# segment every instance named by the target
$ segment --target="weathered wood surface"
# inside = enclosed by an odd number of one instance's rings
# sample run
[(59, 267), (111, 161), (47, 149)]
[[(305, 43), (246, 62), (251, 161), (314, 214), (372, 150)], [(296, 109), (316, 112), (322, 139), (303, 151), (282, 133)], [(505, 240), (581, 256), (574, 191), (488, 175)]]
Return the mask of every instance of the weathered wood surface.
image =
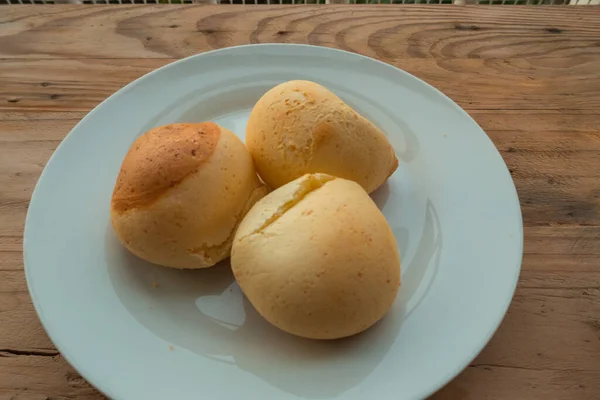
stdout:
[(507, 317), (488, 346), (459, 377), (435, 395), (434, 399), (598, 399), (600, 387), (600, 9), (584, 7), (498, 7), (283, 6), (263, 7), (214, 6), (61, 6), (13, 7), (0, 7), (0, 400), (34, 399), (103, 398), (74, 372), (57, 352), (43, 330), (32, 307), (23, 273), (22, 248), (23, 224), (32, 190), (42, 169), (59, 142), (86, 112), (129, 81), (180, 57), (230, 45), (271, 42), (309, 43), (345, 49), (380, 59), (404, 69), (441, 89), (470, 113), (491, 137), (511, 170), (519, 192), (525, 224), (525, 254), (519, 286)]

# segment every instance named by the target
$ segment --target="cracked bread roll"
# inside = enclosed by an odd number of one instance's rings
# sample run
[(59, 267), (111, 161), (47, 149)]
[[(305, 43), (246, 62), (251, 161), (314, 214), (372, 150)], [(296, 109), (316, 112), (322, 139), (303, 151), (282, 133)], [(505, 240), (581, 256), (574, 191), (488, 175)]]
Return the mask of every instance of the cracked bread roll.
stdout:
[(274, 191), (255, 204), (240, 225), (233, 242), (231, 261), (236, 280), (249, 300), (261, 315), (278, 328), (298, 336), (316, 339), (333, 339), (353, 335), (367, 329), (384, 316), (394, 302), (400, 283), (400, 259), (395, 239), (386, 219), (365, 191), (355, 182), (322, 174), (308, 174)]
[(260, 177), (272, 188), (277, 188), (307, 173), (324, 173), (352, 180), (358, 183), (369, 193), (379, 188), (396, 169), (398, 165), (394, 150), (384, 134), (372, 123), (360, 115), (325, 87), (309, 81), (290, 81), (272, 88), (257, 102), (250, 115), (246, 131), (246, 143)]
[(124, 160), (113, 192), (111, 204), (111, 221), (117, 236), (126, 248), (139, 257), (156, 264), (177, 268), (207, 268), (229, 256), (233, 237), (238, 224), (255, 202), (266, 194), (267, 190), (257, 177), (251, 158), (241, 140), (228, 130), (210, 122), (192, 124), (180, 123), (154, 128), (138, 138), (132, 145)]

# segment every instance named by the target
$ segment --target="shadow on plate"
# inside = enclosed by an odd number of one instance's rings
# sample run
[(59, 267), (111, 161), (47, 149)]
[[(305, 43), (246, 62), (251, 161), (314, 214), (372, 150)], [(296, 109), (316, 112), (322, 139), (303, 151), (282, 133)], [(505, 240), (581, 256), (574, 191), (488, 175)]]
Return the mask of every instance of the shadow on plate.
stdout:
[(386, 182), (376, 190), (370, 194), (371, 198), (376, 204), (380, 210), (383, 210), (390, 196), (389, 184), (390, 183)]
[[(403, 275), (403, 283), (398, 300), (388, 315), (372, 328), (354, 337), (331, 341), (318, 341), (299, 338), (285, 333), (272, 326), (256, 313), (235, 282), (228, 261), (206, 270), (178, 270), (161, 267), (148, 263), (134, 256), (121, 246), (109, 225), (106, 236), (106, 252), (108, 271), (116, 293), (125, 307), (142, 325), (167, 342), (218, 362), (228, 364), (253, 374), (269, 384), (292, 394), (312, 398), (324, 398), (339, 395), (360, 383), (377, 367), (398, 336), (402, 323), (414, 307), (407, 309), (408, 300), (416, 293), (423, 286), (426, 270), (433, 268), (432, 278), (437, 267), (441, 245), (441, 233), (435, 212), (429, 203), (424, 229), (418, 251)], [(432, 282), (426, 282), (426, 290)]]

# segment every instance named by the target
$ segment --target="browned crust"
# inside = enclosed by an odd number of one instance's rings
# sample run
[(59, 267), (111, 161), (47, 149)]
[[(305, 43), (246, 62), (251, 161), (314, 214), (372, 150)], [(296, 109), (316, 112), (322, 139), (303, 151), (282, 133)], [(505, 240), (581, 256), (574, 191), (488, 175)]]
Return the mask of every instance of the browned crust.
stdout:
[(193, 124), (179, 123), (154, 128), (138, 138), (132, 145), (123, 162), (114, 190), (112, 198), (112, 210), (121, 212), (130, 209), (149, 205), (168, 189), (174, 187), (190, 174), (196, 171), (199, 166), (210, 158), (216, 147), (220, 137), (220, 127), (211, 122)]

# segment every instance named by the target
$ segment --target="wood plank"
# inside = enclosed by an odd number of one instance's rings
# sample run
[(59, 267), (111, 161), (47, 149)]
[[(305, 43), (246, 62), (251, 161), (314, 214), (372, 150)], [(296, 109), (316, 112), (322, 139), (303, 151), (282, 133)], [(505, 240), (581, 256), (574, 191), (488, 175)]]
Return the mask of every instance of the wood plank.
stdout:
[(571, 400), (596, 400), (600, 389), (597, 371), (543, 370), (535, 370), (512, 368), (506, 368), (494, 365), (480, 365), (476, 364), (471, 366), (452, 382), (429, 400), (504, 400), (508, 399)]
[[(0, 56), (21, 60), (1, 63), (0, 77), (5, 77), (4, 107), (15, 107), (17, 102), (22, 102), (21, 107), (64, 107), (68, 101), (79, 109), (93, 106), (117, 89), (144, 73), (175, 59), (230, 44), (260, 43), (285, 41), (329, 45), (376, 57), (411, 72), (439, 88), (468, 109), (545, 109), (565, 110), (598, 108), (598, 67), (597, 24), (584, 25), (583, 20), (597, 18), (600, 14), (596, 9), (583, 13), (571, 8), (549, 8), (541, 15), (526, 10), (509, 15), (498, 8), (487, 10), (477, 7), (445, 11), (420, 7), (383, 9), (369, 6), (354, 9), (350, 19), (341, 7), (333, 6), (322, 12), (312, 6), (259, 8), (250, 11), (236, 6), (229, 7), (193, 6), (181, 15), (181, 7), (66, 7), (61, 11), (27, 17), (6, 15), (5, 28), (0, 35)], [(87, 69), (90, 83), (95, 83), (94, 95), (85, 98), (77, 97), (89, 82), (79, 78)], [(71, 46), (60, 46), (71, 28), (79, 32)], [(23, 63), (22, 58), (44, 58), (49, 65)], [(546, 18), (558, 17), (560, 11), (561, 27), (548, 27)], [(96, 46), (94, 39), (101, 36), (106, 46)], [(48, 82), (48, 76), (56, 77), (57, 82)]]
[[(522, 7), (518, 9), (469, 7), (453, 7), (432, 8), (424, 6), (384, 8), (366, 5), (348, 10), (347, 6), (281, 6), (261, 7), (192, 5), (188, 6), (98, 6), (82, 7), (62, 5), (34, 13), (15, 7), (0, 17), (3, 27), (0, 37), (0, 57), (37, 58), (153, 58), (158, 57), (179, 58), (216, 48), (253, 43), (282, 42), (305, 43), (340, 48), (390, 61), (401, 58), (471, 58), (492, 59), (561, 57), (564, 63), (579, 64), (577, 57), (592, 57), (600, 52), (596, 44), (600, 29), (596, 22), (600, 11), (593, 8), (547, 7), (542, 10)], [(102, 38), (102, 46), (97, 45), (97, 38)]]
[[(15, 284), (15, 290), (11, 292), (0, 292), (0, 312), (3, 322), (0, 328), (0, 349), (10, 352), (31, 352), (56, 351), (52, 343), (45, 333), (32, 305), (31, 299), (27, 291), (23, 273), (22, 269), (13, 275), (17, 277)], [(8, 275), (5, 271), (0, 271), (4, 279)]]
[[(584, 273), (557, 274), (558, 279), (549, 279), (545, 272), (529, 271), (526, 261), (520, 284), (512, 305), (501, 327), (488, 346), (466, 371), (442, 393), (449, 396), (464, 385), (468, 386), (469, 398), (484, 398), (490, 386), (495, 387), (501, 382), (520, 382), (514, 393), (525, 393), (536, 398), (576, 398), (568, 396), (580, 395), (592, 399), (591, 394), (597, 393), (599, 381), (595, 379), (600, 373), (600, 366), (596, 356), (600, 350), (600, 288), (586, 288), (585, 282), (598, 282), (598, 271), (590, 278)], [(6, 349), (4, 357), (11, 356), (9, 360), (0, 359), (0, 378), (10, 370), (10, 380), (0, 379), (0, 393), (13, 387), (15, 380), (25, 382), (24, 374), (40, 373), (43, 381), (39, 388), (31, 385), (24, 386), (36, 394), (38, 390), (54, 390), (55, 385), (65, 391), (65, 376), (76, 377), (68, 366), (58, 357), (54, 356), (50, 343), (42, 334), (40, 325), (30, 303), (21, 270), (10, 277), (4, 272), (0, 272), (0, 281), (11, 280), (11, 293), (0, 293), (0, 314), (5, 322), (0, 327), (0, 349)], [(556, 386), (565, 385), (570, 382), (580, 382), (584, 387), (572, 392), (570, 387), (562, 394), (568, 397), (541, 397), (549, 394), (547, 385)], [(47, 372), (46, 357), (31, 355), (47, 352), (59, 366)], [(531, 386), (524, 377), (529, 377), (539, 384)], [(475, 378), (476, 384), (466, 383)], [(10, 383), (8, 387), (3, 387), (2, 382)], [(486, 371), (486, 375), (481, 375), (481, 370)]]
[[(477, 59), (450, 59), (441, 61), (433, 58), (419, 59), (388, 59), (389, 62), (435, 86), (468, 111), (485, 110), (530, 110), (543, 111), (552, 110), (569, 113), (575, 110), (593, 113), (600, 107), (600, 100), (596, 94), (600, 89), (599, 55), (593, 62), (588, 60), (577, 66), (552, 66), (530, 70), (526, 68), (518, 69), (496, 60), (488, 61)], [(144, 74), (175, 60), (171, 58), (157, 59), (95, 59), (5, 59), (0, 62), (0, 109), (7, 110), (33, 109), (37, 110), (78, 111), (90, 109), (119, 89)]]
[[(597, 325), (600, 306), (597, 295), (580, 295), (580, 289), (532, 289), (520, 288), (513, 300), (510, 311), (493, 340), (472, 364), (475, 365), (496, 365), (500, 367), (530, 369), (553, 370), (592, 371), (600, 372), (600, 365), (597, 361), (596, 355), (600, 350), (599, 330)], [(544, 339), (533, 341), (527, 339), (532, 337)]]
[(94, 59), (86, 60), (78, 59), (76, 60), (1, 60), (0, 65), (0, 100), (0, 109), (20, 111), (25, 110), (50, 111), (88, 111), (119, 89), (139, 77), (173, 60), (121, 59)]
[(15, 354), (0, 351), (0, 400), (44, 400), (55, 399), (59, 400), (74, 399), (99, 400), (106, 399), (94, 389), (73, 370), (60, 355), (54, 355), (50, 352), (46, 355), (29, 355)]

